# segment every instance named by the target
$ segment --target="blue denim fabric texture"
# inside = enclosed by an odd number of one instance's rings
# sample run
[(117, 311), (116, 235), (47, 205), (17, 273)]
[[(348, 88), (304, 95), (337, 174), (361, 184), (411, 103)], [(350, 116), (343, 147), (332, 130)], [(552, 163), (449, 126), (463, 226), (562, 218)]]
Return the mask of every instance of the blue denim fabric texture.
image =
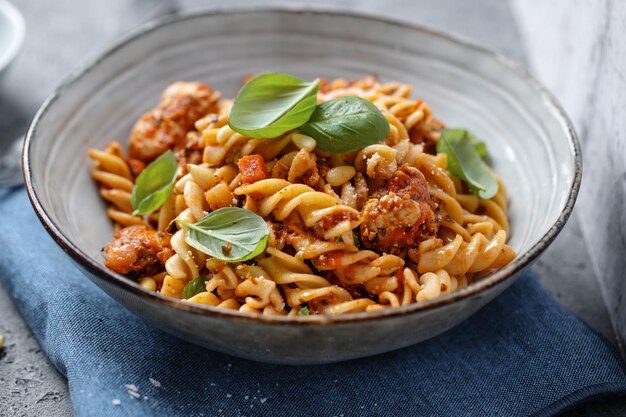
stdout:
[(213, 352), (179, 340), (144, 323), (106, 295), (85, 277), (46, 233), (33, 212), (24, 190), (0, 190), (0, 217), (3, 223), (0, 238), (0, 279), (9, 292), (55, 366), (67, 377), (76, 416), (395, 416), (408, 415), (441, 416), (547, 416), (591, 397), (609, 393), (626, 392), (626, 375), (622, 362), (604, 340), (558, 304), (540, 287), (532, 272), (521, 278), (498, 298), (462, 324), (440, 336), (418, 345), (378, 356), (325, 366), (281, 366), (256, 363)]

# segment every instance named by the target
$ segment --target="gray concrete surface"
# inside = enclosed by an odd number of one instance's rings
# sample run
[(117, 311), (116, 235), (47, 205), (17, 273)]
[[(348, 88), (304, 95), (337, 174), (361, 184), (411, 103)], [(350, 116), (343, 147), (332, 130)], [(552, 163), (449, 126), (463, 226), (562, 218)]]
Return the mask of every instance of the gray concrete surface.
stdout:
[(5, 347), (0, 353), (0, 416), (62, 416), (71, 415), (71, 406), (65, 378), (59, 373), (47, 359), (39, 344), (30, 331), (5, 291), (0, 290), (0, 334), (5, 335)]
[[(0, 144), (23, 132), (38, 106), (49, 92), (72, 68), (113, 39), (150, 15), (161, 12), (171, 6), (192, 9), (222, 4), (216, 2), (188, 1), (158, 3), (150, 0), (110, 0), (106, 2), (83, 2), (79, 0), (56, 0), (52, 2), (37, 0), (22, 0), (14, 2), (25, 14), (28, 33), (24, 50), (10, 74), (0, 81)], [(70, 398), (65, 379), (51, 365), (4, 290), (0, 286), (0, 333), (6, 336), (5, 349), (0, 355), (0, 416), (71, 416)], [(333, 5), (375, 12), (417, 22), (468, 37), (499, 50), (517, 60), (523, 60), (524, 53), (507, 3), (497, 0), (480, 0), (469, 2), (463, 0), (375, 1), (343, 0), (339, 1), (321, 0), (316, 5)], [(572, 220), (535, 267), (543, 284), (559, 301), (608, 338), (614, 340), (606, 311), (603, 306), (576, 218)], [(597, 401), (565, 416), (626, 416), (626, 399)], [(252, 4), (252, 1), (230, 1), (232, 5)]]
[(626, 152), (626, 120), (624, 116), (626, 79), (624, 68), (626, 64), (626, 27), (623, 23), (626, 17), (626, 2), (619, 0), (599, 0), (592, 2), (581, 0), (556, 0), (531, 7), (527, 1), (517, 0), (511, 4), (516, 12), (518, 26), (524, 44), (528, 46), (530, 66), (562, 100), (583, 140), (583, 148), (585, 180), (581, 185), (578, 210), (582, 218), (594, 220), (581, 222), (581, 230), (590, 250), (590, 255), (622, 353), (626, 356), (626, 282), (624, 275), (626, 268), (626, 236), (624, 211), (626, 198)]

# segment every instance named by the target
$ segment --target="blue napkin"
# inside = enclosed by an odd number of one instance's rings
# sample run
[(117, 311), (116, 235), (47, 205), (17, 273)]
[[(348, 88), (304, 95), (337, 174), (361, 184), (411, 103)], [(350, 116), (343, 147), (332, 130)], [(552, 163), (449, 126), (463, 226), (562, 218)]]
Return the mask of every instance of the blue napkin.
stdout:
[(619, 358), (603, 339), (562, 308), (542, 290), (531, 273), (521, 278), (507, 291), (471, 318), (447, 333), (416, 346), (373, 357), (325, 366), (284, 366), (256, 363), (213, 352), (179, 340), (144, 323), (103, 293), (82, 274), (46, 233), (36, 218), (24, 190), (0, 190), (0, 216), (2, 223), (0, 238), (0, 280), (9, 292), (53, 363), (67, 377), (75, 415), (82, 416), (386, 416), (409, 415), (442, 416), (542, 416), (551, 415), (591, 397), (626, 391), (626, 373)]

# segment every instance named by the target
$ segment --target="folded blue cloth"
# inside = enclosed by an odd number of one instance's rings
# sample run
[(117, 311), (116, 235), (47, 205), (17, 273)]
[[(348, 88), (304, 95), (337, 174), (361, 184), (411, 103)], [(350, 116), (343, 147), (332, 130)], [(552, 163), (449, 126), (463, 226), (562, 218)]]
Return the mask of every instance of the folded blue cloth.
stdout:
[(611, 393), (626, 392), (626, 374), (620, 359), (602, 338), (562, 308), (542, 290), (531, 273), (521, 278), (507, 291), (471, 318), (447, 333), (421, 344), (383, 355), (325, 366), (284, 366), (256, 363), (213, 352), (179, 340), (142, 322), (102, 292), (80, 272), (48, 236), (34, 214), (24, 190), (0, 190), (0, 217), (3, 221), (0, 236), (0, 280), (10, 293), (52, 362), (67, 377), (76, 416), (321, 416), (506, 416), (551, 415), (591, 397)]

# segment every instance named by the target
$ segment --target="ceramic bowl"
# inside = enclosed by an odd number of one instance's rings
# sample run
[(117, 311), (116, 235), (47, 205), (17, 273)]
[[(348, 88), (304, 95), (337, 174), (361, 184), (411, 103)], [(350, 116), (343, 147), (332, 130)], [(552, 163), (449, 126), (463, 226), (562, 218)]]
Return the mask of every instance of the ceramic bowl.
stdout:
[(19, 11), (10, 3), (4, 0), (0, 0), (0, 77), (17, 55), (23, 43), (25, 30), (25, 26), (23, 18)]
[[(265, 8), (259, 9), (210, 12), (167, 18), (141, 28), (71, 75), (41, 107), (28, 133), (24, 153), (25, 180), (34, 208), (50, 234), (89, 278), (120, 303), (146, 321), (181, 338), (218, 351), (253, 360), (289, 364), (319, 364), (372, 355), (411, 345), (435, 336), (460, 323), (508, 287), (554, 239), (571, 213), (581, 178), (581, 159), (578, 141), (568, 119), (553, 98), (518, 66), (489, 50), (429, 29), (372, 16), (334, 11)], [(89, 147), (101, 148), (113, 138), (124, 143), (135, 120), (155, 104), (166, 84), (179, 80), (200, 80), (223, 92), (223, 97), (235, 96), (245, 74), (279, 70), (308, 79), (320, 76), (354, 78), (369, 74), (414, 85), (414, 92), (430, 104), (436, 116), (451, 125), (467, 127), (488, 143), (495, 171), (501, 176), (510, 193), (511, 244), (519, 256), (508, 266), (458, 292), (427, 302), (377, 312), (303, 318), (251, 315), (191, 304), (144, 290), (138, 283), (105, 269), (100, 249), (111, 239), (112, 227), (90, 174), (91, 162), (85, 154)]]

